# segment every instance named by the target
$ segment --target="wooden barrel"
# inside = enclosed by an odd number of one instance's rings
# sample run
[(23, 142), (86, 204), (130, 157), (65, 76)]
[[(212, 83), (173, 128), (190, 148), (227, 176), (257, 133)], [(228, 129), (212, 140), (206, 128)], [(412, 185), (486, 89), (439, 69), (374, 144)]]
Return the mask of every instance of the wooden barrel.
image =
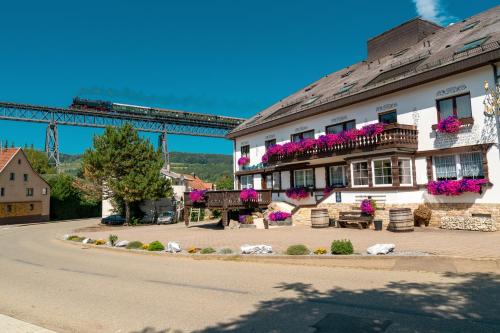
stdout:
[(398, 209), (389, 209), (389, 223), (388, 230), (395, 232), (407, 232), (414, 231), (414, 220), (412, 212), (410, 208), (402, 208)]
[(329, 227), (329, 218), (328, 209), (312, 209), (311, 212), (311, 224), (312, 228), (324, 228)]

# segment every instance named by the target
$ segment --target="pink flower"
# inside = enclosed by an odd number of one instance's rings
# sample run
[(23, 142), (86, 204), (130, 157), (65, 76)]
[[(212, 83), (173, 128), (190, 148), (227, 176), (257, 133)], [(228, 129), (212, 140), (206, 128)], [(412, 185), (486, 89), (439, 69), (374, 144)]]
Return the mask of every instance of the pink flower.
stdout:
[(240, 200), (243, 202), (248, 202), (257, 200), (257, 191), (253, 189), (243, 189), (240, 193)]
[(298, 143), (294, 142), (288, 142), (283, 145), (283, 149), (284, 153), (288, 155), (292, 155), (299, 151), (300, 146)]
[(326, 196), (327, 196), (332, 192), (333, 188), (329, 187), (325, 187), (323, 191), (323, 195)]
[(481, 186), (489, 182), (485, 179), (464, 179), (460, 180), (450, 180), (432, 181), (427, 184), (428, 194), (437, 195), (456, 196), (460, 195), (465, 192), (476, 193), (481, 193)]
[(243, 166), (249, 164), (250, 162), (250, 158), (245, 156), (243, 156), (239, 158), (237, 162), (239, 166)]
[(309, 193), (305, 187), (299, 187), (295, 188), (291, 188), (285, 191), (286, 196), (292, 199), (299, 200), (309, 197)]
[(375, 211), (375, 210), (372, 204), (371, 200), (365, 199), (361, 202), (360, 207), (360, 209), (362, 213), (368, 215), (373, 216)]
[(437, 131), (443, 133), (448, 133), (452, 134), (458, 132), (460, 128), (460, 121), (454, 116), (450, 116), (446, 118), (441, 120), (440, 120), (437, 126)]
[(299, 144), (298, 151), (303, 152), (307, 151), (315, 148), (317, 144), (317, 140), (310, 138), (300, 141)]
[(291, 214), (286, 212), (278, 211), (274, 211), (276, 212), (271, 212), (268, 216), (270, 221), (283, 221), (291, 217)]
[(382, 123), (375, 123), (377, 124), (372, 124), (364, 126), (359, 130), (359, 135), (362, 136), (371, 137), (376, 136), (382, 133), (384, 130), (385, 125)]
[(194, 190), (189, 193), (189, 197), (192, 202), (194, 203), (203, 201), (205, 198), (206, 190)]

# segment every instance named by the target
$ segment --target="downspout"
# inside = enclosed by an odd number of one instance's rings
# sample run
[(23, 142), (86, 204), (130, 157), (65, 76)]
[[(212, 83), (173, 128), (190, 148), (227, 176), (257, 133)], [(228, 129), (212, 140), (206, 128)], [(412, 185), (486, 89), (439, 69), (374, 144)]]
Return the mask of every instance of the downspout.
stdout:
[(235, 190), (237, 189), (237, 185), (236, 166), (236, 139), (234, 138), (232, 139), (233, 143), (233, 189)]

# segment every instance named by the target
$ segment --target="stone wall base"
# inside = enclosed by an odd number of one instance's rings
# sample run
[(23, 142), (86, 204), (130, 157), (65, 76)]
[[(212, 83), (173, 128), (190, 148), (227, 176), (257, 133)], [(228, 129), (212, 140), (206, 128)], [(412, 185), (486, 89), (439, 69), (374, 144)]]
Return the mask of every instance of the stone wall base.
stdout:
[[(441, 222), (442, 217), (456, 216), (471, 217), (478, 216), (482, 217), (486, 216), (490, 216), (495, 222), (497, 229), (500, 229), (500, 204), (474, 204), (452, 203), (435, 203), (431, 204), (427, 203), (424, 205), (431, 209), (432, 213), (430, 224), (433, 227), (439, 227)], [(323, 203), (318, 206), (319, 208), (328, 208), (330, 217), (338, 219), (340, 211), (348, 211), (352, 210), (354, 204), (340, 203)], [(386, 204), (385, 209), (376, 211), (376, 218), (383, 220), (385, 226), (389, 221), (389, 210), (393, 208), (410, 208), (413, 212), (420, 204), (398, 204), (396, 205)]]
[(44, 222), (49, 221), (49, 216), (47, 215), (30, 215), (28, 216), (24, 216), (8, 217), (0, 218), (0, 225), (19, 224), (31, 223)]

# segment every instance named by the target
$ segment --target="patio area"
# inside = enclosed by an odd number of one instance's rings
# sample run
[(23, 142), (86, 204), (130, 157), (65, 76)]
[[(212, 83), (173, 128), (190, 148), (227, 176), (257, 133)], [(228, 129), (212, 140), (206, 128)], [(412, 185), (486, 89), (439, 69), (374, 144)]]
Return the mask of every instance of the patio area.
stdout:
[(238, 252), (241, 245), (248, 244), (262, 244), (271, 245), (275, 253), (283, 253), (289, 245), (304, 244), (312, 250), (318, 247), (325, 247), (329, 249), (332, 241), (336, 239), (350, 239), (354, 246), (355, 252), (364, 253), (368, 247), (377, 243), (395, 243), (397, 253), (404, 254), (414, 254), (425, 253), (435, 255), (443, 255), (473, 258), (500, 258), (500, 232), (483, 232), (443, 230), (429, 227), (416, 227), (414, 232), (402, 233), (396, 233), (385, 230), (381, 231), (337, 228), (313, 229), (309, 227), (302, 226), (282, 227), (270, 229), (246, 229), (224, 230), (218, 227), (214, 221), (192, 223), (188, 228), (182, 223), (170, 225), (127, 227), (123, 226), (113, 227), (99, 225), (99, 220), (95, 219), (95, 225), (81, 229), (75, 230), (75, 234), (89, 237), (93, 239), (107, 239), (110, 233), (117, 235), (120, 240), (138, 240), (145, 243), (158, 240), (165, 244), (169, 241), (179, 242), (183, 249), (193, 246), (200, 247), (213, 247), (217, 249), (228, 247)]

